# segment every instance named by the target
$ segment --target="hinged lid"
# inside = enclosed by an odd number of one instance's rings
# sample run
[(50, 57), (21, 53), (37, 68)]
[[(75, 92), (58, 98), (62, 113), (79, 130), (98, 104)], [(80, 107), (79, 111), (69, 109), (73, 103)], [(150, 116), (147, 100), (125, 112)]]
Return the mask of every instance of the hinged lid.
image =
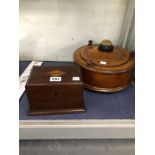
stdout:
[(116, 72), (123, 72), (132, 69), (134, 65), (134, 56), (129, 52), (123, 48), (117, 46), (113, 46), (113, 44), (108, 40), (104, 40), (99, 44), (92, 44), (92, 42), (93, 41), (89, 40), (88, 45), (83, 46), (77, 49), (74, 53), (74, 61), (82, 67), (89, 70), (93, 71), (111, 73), (109, 74)]
[(79, 50), (81, 58), (89, 63), (92, 63), (96, 65), (103, 66), (117, 66), (121, 65), (125, 63), (129, 60), (129, 52), (128, 52), (124, 49), (117, 47), (113, 46), (111, 42), (109, 40), (105, 40), (101, 42), (102, 43), (98, 45), (96, 44), (90, 44), (90, 40), (88, 45), (81, 48)]
[(38, 66), (34, 66), (32, 70), (29, 78), (27, 82), (27, 85), (45, 85), (62, 84), (82, 84), (82, 78), (81, 76), (79, 67), (77, 65), (74, 65), (70, 66)]

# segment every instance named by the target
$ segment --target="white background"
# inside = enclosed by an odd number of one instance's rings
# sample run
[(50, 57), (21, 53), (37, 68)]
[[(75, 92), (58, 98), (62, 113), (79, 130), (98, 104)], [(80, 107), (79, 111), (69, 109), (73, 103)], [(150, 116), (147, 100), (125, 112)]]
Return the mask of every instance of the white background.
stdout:
[(19, 9), (20, 13), (20, 30), (19, 47), (20, 60), (46, 60), (65, 61), (69, 61), (73, 60), (73, 54), (76, 49), (83, 45), (87, 44), (89, 40), (93, 40), (96, 44), (107, 38), (111, 40), (114, 45), (118, 45), (124, 20), (125, 15), (127, 8), (128, 0), (58, 0), (20, 0), (20, 5)]

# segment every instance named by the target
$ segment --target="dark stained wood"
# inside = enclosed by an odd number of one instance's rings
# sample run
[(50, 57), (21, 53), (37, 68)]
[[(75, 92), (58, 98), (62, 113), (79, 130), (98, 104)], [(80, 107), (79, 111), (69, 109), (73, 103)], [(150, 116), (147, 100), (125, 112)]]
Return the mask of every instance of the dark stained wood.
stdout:
[[(70, 113), (77, 112), (81, 112), (85, 111), (83, 96), (83, 83), (79, 68), (76, 64), (72, 66), (64, 66), (54, 67), (40, 66), (38, 67), (36, 66), (32, 69), (31, 74), (26, 85), (26, 91), (29, 102), (29, 110), (28, 114), (31, 115), (53, 114)], [(62, 81), (60, 82), (51, 82), (49, 81), (50, 77), (54, 77), (52, 76), (57, 76), (62, 77)], [(74, 81), (73, 82), (72, 77), (80, 77), (80, 81)]]
[(134, 55), (126, 50), (117, 46), (113, 46), (113, 50), (109, 52), (99, 50), (99, 44), (90, 44), (83, 46), (76, 50), (73, 57), (75, 62), (80, 65), (84, 83), (85, 83), (85, 87), (91, 90), (97, 91), (100, 92), (116, 92), (126, 88), (130, 83), (132, 79), (132, 70), (134, 66)]

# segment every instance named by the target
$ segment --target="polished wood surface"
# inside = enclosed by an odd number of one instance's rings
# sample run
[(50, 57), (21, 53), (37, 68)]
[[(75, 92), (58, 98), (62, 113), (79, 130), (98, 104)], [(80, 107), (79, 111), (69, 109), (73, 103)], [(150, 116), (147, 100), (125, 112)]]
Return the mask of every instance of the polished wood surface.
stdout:
[[(79, 68), (77, 65), (69, 66), (49, 67), (45, 66), (38, 67), (34, 67), (31, 72), (31, 74), (26, 85), (26, 91), (29, 103), (29, 110), (28, 114), (31, 115), (53, 114), (70, 113), (77, 112), (81, 112), (85, 111), (83, 96), (83, 83)], [(58, 76), (62, 78), (62, 81), (56, 82), (57, 81), (52, 82), (51, 83), (49, 79), (53, 76)], [(72, 77), (78, 77), (81, 79), (78, 81), (74, 81), (73, 82)]]
[[(115, 47), (113, 51), (114, 52), (99, 52), (98, 47), (98, 45), (94, 45), (90, 47), (88, 46), (84, 46), (77, 50), (81, 51), (80, 52), (80, 57), (86, 61), (87, 61), (91, 60), (95, 65), (104, 67), (111, 66), (118, 66), (126, 63), (129, 59), (129, 52), (125, 52), (127, 51), (123, 49), (119, 49), (119, 47)], [(100, 60), (101, 62), (102, 60), (106, 61), (106, 64), (100, 64)], [(100, 68), (99, 69), (100, 71)]]
[(130, 83), (132, 79), (132, 70), (134, 66), (134, 54), (130, 53), (126, 50), (117, 46), (114, 46), (112, 51), (110, 52), (101, 51), (98, 49), (99, 45), (100, 44), (92, 44), (88, 43), (90, 44), (81, 47), (76, 50), (73, 57), (75, 62), (80, 65), (84, 83), (85, 83), (85, 87), (91, 90), (97, 91), (100, 92), (116, 92), (121, 90), (127, 87)]
[(121, 90), (127, 87), (130, 83), (132, 79), (131, 77), (132, 73), (132, 71), (131, 70), (121, 73), (102, 73), (91, 71), (81, 67), (82, 75), (83, 75), (83, 79), (85, 83), (85, 87), (91, 90), (102, 92), (116, 92)]

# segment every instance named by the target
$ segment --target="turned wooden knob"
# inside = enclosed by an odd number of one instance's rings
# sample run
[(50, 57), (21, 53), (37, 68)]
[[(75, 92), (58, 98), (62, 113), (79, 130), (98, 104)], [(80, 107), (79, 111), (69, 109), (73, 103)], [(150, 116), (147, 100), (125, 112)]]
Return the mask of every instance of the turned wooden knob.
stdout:
[(88, 45), (92, 45), (93, 41), (91, 40), (89, 40), (88, 43)]

